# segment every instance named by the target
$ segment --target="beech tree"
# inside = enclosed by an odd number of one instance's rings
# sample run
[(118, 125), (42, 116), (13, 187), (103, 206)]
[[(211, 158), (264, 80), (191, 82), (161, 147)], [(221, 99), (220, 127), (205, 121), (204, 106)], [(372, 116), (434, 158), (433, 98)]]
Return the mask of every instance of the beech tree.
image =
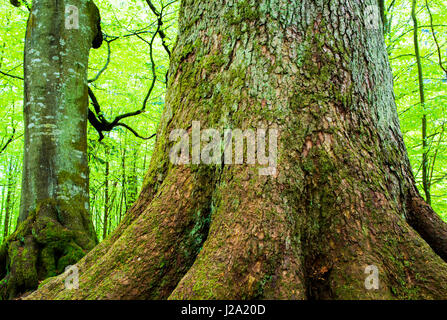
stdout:
[[(383, 37), (380, 15), (372, 15), (379, 1), (304, 0), (300, 1), (260, 0), (222, 1), (183, 0), (180, 9), (178, 42), (172, 53), (165, 110), (158, 130), (156, 147), (140, 196), (115, 232), (77, 263), (79, 270), (79, 290), (65, 290), (64, 275), (52, 278), (26, 298), (33, 299), (422, 299), (447, 298), (447, 226), (417, 192), (399, 125), (393, 93), (393, 82)], [(175, 165), (170, 160), (170, 151), (176, 141), (169, 140), (172, 130), (183, 129), (190, 133), (193, 121), (200, 121), (202, 128), (229, 129), (265, 128), (279, 130), (276, 173), (270, 176), (258, 175), (259, 165)], [(365, 284), (369, 272), (376, 268), (379, 286), (371, 288)]]
[[(0, 297), (11, 298), (28, 290), (35, 289), (40, 281), (63, 272), (66, 266), (73, 264), (95, 246), (97, 242), (89, 212), (87, 149), (86, 133), (88, 104), (87, 75), (89, 51), (91, 47), (98, 48), (102, 41), (99, 12), (93, 1), (75, 0), (68, 2), (62, 1), (34, 0), (28, 19), (25, 42), (24, 69), (24, 99), (25, 145), (24, 153), (21, 204), (17, 230), (7, 239), (0, 249)], [(16, 5), (21, 5), (16, 1), (11, 2)]]

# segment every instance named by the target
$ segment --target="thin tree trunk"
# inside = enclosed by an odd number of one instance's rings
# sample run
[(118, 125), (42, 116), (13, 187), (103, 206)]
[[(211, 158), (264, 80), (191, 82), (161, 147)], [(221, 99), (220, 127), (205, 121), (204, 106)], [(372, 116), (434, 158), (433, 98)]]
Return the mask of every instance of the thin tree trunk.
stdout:
[[(3, 214), (5, 207), (4, 202), (6, 201), (4, 195), (5, 197), (5, 191), (7, 188), (7, 186), (3, 186), (2, 189), (1, 207), (0, 218), (0, 222), (3, 221), (4, 221), (4, 229), (8, 227), (5, 226), (9, 225), (6, 222), (6, 217), (5, 215), (5, 220), (3, 220)], [(4, 49), (6, 44), (7, 43), (3, 42), (1, 47), (0, 62), (0, 68), (1, 68), (3, 64), (4, 54)], [(4, 235), (8, 233), (4, 231), (6, 230), (3, 230), (3, 235), (2, 242), (4, 242), (6, 238)], [(9, 19), (7, 19), (7, 23), (6, 26), (10, 25), (9, 24)]]
[(106, 160), (105, 164), (104, 189), (105, 187), (104, 204), (104, 211), (103, 226), (103, 230), (102, 237), (103, 235), (103, 240), (107, 237), (108, 233), (109, 213), (109, 166), (109, 160)]
[(115, 201), (117, 196), (118, 191), (117, 187), (118, 181), (115, 181), (112, 185), (110, 200), (109, 209), (109, 224), (108, 231), (107, 235), (108, 235), (114, 230), (117, 223), (118, 216), (117, 211), (118, 209)]
[(148, 152), (148, 142), (146, 142), (145, 145), (144, 157), (143, 164), (143, 169), (144, 173), (146, 171), (146, 167)]
[[(7, 185), (2, 185), (1, 203), (1, 208), (0, 221), (4, 223), (4, 218), (3, 213), (5, 210), (5, 205), (6, 199), (5, 194), (6, 196)], [(2, 240), (2, 244), (5, 240), (5, 239), (3, 236)], [(3, 167), (4, 169), (4, 166)]]
[(136, 170), (137, 162), (138, 149), (135, 149), (133, 154), (132, 161), (132, 168), (128, 176), (127, 190), (126, 195), (126, 211), (134, 204), (137, 199), (138, 193), (138, 179)]
[[(157, 134), (157, 141), (140, 197), (113, 234), (77, 264), (80, 271), (80, 290), (64, 291), (62, 276), (57, 277), (32, 294), (28, 299), (260, 299), (397, 299), (447, 298), (447, 269), (446, 226), (421, 197), (416, 188), (401, 133), (394, 99), (391, 72), (381, 28), (371, 29), (367, 15), (369, 2), (361, 1), (229, 1), (183, 1), (180, 10), (178, 42), (172, 54), (165, 110)], [(175, 165), (170, 162), (171, 132), (181, 128), (191, 135), (193, 121), (200, 121), (201, 128), (230, 129), (260, 128), (279, 131), (276, 173), (271, 176), (259, 175), (260, 165), (196, 165)], [(369, 290), (365, 283), (368, 266), (377, 267), (380, 284), (378, 290)]]
[(10, 217), (12, 210), (12, 202), (11, 200), (12, 194), (14, 190), (13, 179), (14, 179), (13, 174), (13, 157), (11, 157), (8, 165), (7, 176), (7, 191), (6, 195), (5, 212), (4, 226), (3, 235), (3, 239), (7, 239), (9, 232), (9, 223)]
[(119, 208), (118, 217), (118, 223), (121, 222), (123, 214), (124, 214), (124, 206), (126, 199), (126, 192), (125, 190), (126, 186), (124, 182), (121, 187), (121, 192)]
[[(122, 218), (124, 203), (126, 200), (127, 202), (126, 191), (127, 178), (126, 173), (126, 142), (122, 149), (122, 164), (121, 193), (119, 209), (119, 222), (121, 222)], [(127, 204), (126, 206), (126, 212), (127, 210)], [(127, 136), (128, 135), (124, 136), (127, 137)], [(127, 141), (127, 140), (128, 139), (124, 140)]]
[(413, 34), (414, 38), (414, 47), (415, 51), (416, 61), (418, 72), (418, 81), (421, 107), (423, 111), (423, 115), (421, 120), (422, 124), (422, 182), (425, 195), (425, 199), (428, 204), (431, 204), (430, 184), (429, 175), (428, 145), (427, 138), (427, 118), (425, 104), (425, 95), (422, 65), (419, 46), (418, 33), (419, 31), (418, 26), (418, 22), (416, 12), (417, 4), (417, 0), (412, 0), (412, 12), (411, 14), (413, 22), (414, 28)]

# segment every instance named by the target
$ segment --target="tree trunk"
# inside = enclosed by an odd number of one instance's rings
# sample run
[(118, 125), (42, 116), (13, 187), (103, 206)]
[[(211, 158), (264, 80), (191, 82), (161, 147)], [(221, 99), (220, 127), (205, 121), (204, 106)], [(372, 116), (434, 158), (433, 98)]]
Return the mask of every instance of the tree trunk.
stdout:
[(66, 266), (74, 263), (96, 244), (96, 237), (89, 213), (87, 149), (86, 129), (88, 104), (87, 79), (88, 58), (90, 47), (99, 47), (102, 37), (99, 25), (99, 12), (92, 1), (74, 0), (70, 2), (49, 0), (34, 0), (28, 21), (25, 42), (24, 71), (25, 79), (24, 96), (24, 112), (25, 144), (24, 154), (21, 203), (17, 229), (0, 251), (0, 278), (4, 277), (1, 296), (11, 298), (27, 290), (36, 288), (39, 281), (62, 272)]
[[(121, 177), (121, 186), (120, 199), (118, 217), (118, 223), (121, 222), (123, 213), (123, 208), (126, 201), (127, 204), (126, 189), (127, 185), (126, 164), (126, 145), (127, 139), (125, 139), (125, 141), (124, 145), (121, 145), (122, 150), (121, 157), (122, 155), (121, 168), (122, 172)], [(126, 212), (127, 210), (129, 208), (126, 208)]]
[(137, 199), (138, 195), (138, 183), (137, 170), (136, 166), (137, 166), (138, 149), (135, 149), (135, 150), (132, 157), (132, 167), (127, 179), (127, 183), (126, 204), (126, 211), (134, 204)]
[(427, 133), (427, 118), (425, 102), (425, 94), (423, 72), (422, 63), (420, 53), (418, 32), (419, 32), (417, 16), (416, 9), (417, 11), (417, 0), (412, 0), (412, 10), (411, 14), (413, 22), (413, 37), (415, 54), (416, 62), (418, 73), (418, 82), (419, 88), (420, 102), (423, 114), (421, 119), (422, 143), (422, 183), (425, 196), (425, 201), (429, 204), (431, 204), (430, 183), (429, 171), (430, 171), (429, 165), (428, 152), (429, 151)]
[(9, 161), (9, 163), (7, 173), (7, 187), (6, 185), (7, 190), (6, 194), (5, 211), (4, 226), (3, 235), (3, 239), (7, 239), (9, 232), (9, 222), (12, 209), (12, 199), (11, 201), (13, 191), (14, 189), (14, 182), (13, 184), (14, 175), (13, 170), (14, 172), (13, 163), (13, 157), (11, 157)]
[[(5, 196), (7, 189), (7, 187), (3, 186), (2, 189), (1, 200), (0, 205), (1, 203), (0, 220), (2, 222), (4, 221), (3, 212), (5, 209), (5, 203), (6, 201)], [(5, 239), (6, 238), (2, 237), (2, 244)], [(5, 168), (5, 166), (2, 167)]]
[[(377, 7), (377, 1), (276, 1), (270, 0), (222, 1), (183, 0), (180, 11), (180, 34), (172, 57), (165, 111), (159, 127), (154, 155), (139, 198), (115, 232), (77, 264), (80, 271), (80, 289), (68, 291), (63, 288), (64, 275), (57, 277), (29, 296), (30, 299), (286, 299), (394, 299), (447, 298), (447, 227), (420, 196), (415, 186), (399, 125), (393, 94), (392, 79), (381, 27), (372, 28), (369, 3)], [(259, 174), (260, 165), (190, 165), (176, 165), (170, 162), (170, 151), (174, 143), (169, 138), (173, 129), (184, 129), (194, 135), (192, 121), (200, 121), (201, 128), (230, 129), (266, 128), (279, 131), (276, 173), (270, 176)], [(370, 285), (370, 270), (378, 270), (379, 287)]]
[[(103, 237), (101, 238), (105, 239), (106, 238), (108, 234), (108, 230), (109, 206), (109, 160), (107, 159), (105, 163), (105, 173), (104, 180), (105, 178), (104, 185), (105, 190), (104, 201), (104, 208), (103, 229), (103, 234), (102, 232)], [(106, 156), (108, 157), (108, 153)]]

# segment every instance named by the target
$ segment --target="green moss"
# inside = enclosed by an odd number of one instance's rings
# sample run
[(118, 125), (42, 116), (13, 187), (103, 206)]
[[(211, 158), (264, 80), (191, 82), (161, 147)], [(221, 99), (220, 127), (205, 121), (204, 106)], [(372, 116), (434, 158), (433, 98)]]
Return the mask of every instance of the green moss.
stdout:
[(249, 0), (241, 0), (243, 1), (238, 1), (235, 10), (227, 11), (225, 14), (224, 18), (229, 25), (237, 25), (242, 27), (242, 22), (246, 22), (259, 20), (260, 14), (258, 6), (256, 2)]
[(58, 259), (57, 264), (57, 269), (58, 273), (60, 273), (64, 272), (65, 268), (68, 266), (73, 265), (79, 261), (87, 253), (73, 241), (64, 247), (63, 256)]
[(7, 269), (13, 276), (8, 281), (8, 294), (14, 296), (18, 290), (29, 289), (37, 287), (38, 282), (49, 277), (55, 276), (63, 272), (66, 266), (74, 264), (82, 258), (86, 252), (76, 243), (76, 239), (83, 235), (77, 235), (77, 233), (62, 226), (55, 218), (58, 218), (57, 206), (57, 202), (51, 199), (39, 201), (34, 211), (30, 212), (26, 220), (19, 225), (17, 229), (7, 240), (2, 247), (3, 255), (6, 250), (9, 263), (5, 265)]

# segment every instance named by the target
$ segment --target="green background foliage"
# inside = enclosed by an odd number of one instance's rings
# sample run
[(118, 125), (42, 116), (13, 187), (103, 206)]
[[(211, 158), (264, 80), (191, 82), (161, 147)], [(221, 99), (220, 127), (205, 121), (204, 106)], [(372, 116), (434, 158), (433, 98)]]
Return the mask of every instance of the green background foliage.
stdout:
[[(418, 76), (414, 46), (413, 33), (413, 23), (411, 17), (411, 0), (399, 0), (397, 1), (387, 1), (388, 13), (389, 31), (385, 36), (394, 78), (394, 89), (401, 127), (412, 167), (419, 190), (423, 195), (421, 166), (423, 149), (422, 144), (421, 121), (423, 114), (427, 115), (428, 130), (427, 134), (428, 140), (429, 172), (433, 172), (431, 192), (433, 209), (446, 221), (447, 219), (447, 137), (445, 133), (447, 116), (447, 75), (440, 66), (437, 49), (431, 30), (431, 23), (425, 0), (419, 0), (416, 12), (419, 24), (418, 32), (424, 80), (426, 102), (425, 109), (421, 106), (419, 97)], [(438, 0), (427, 2), (433, 17), (433, 25), (440, 48), (443, 65), (447, 65), (447, 52), (446, 47), (447, 33), (447, 1)]]

